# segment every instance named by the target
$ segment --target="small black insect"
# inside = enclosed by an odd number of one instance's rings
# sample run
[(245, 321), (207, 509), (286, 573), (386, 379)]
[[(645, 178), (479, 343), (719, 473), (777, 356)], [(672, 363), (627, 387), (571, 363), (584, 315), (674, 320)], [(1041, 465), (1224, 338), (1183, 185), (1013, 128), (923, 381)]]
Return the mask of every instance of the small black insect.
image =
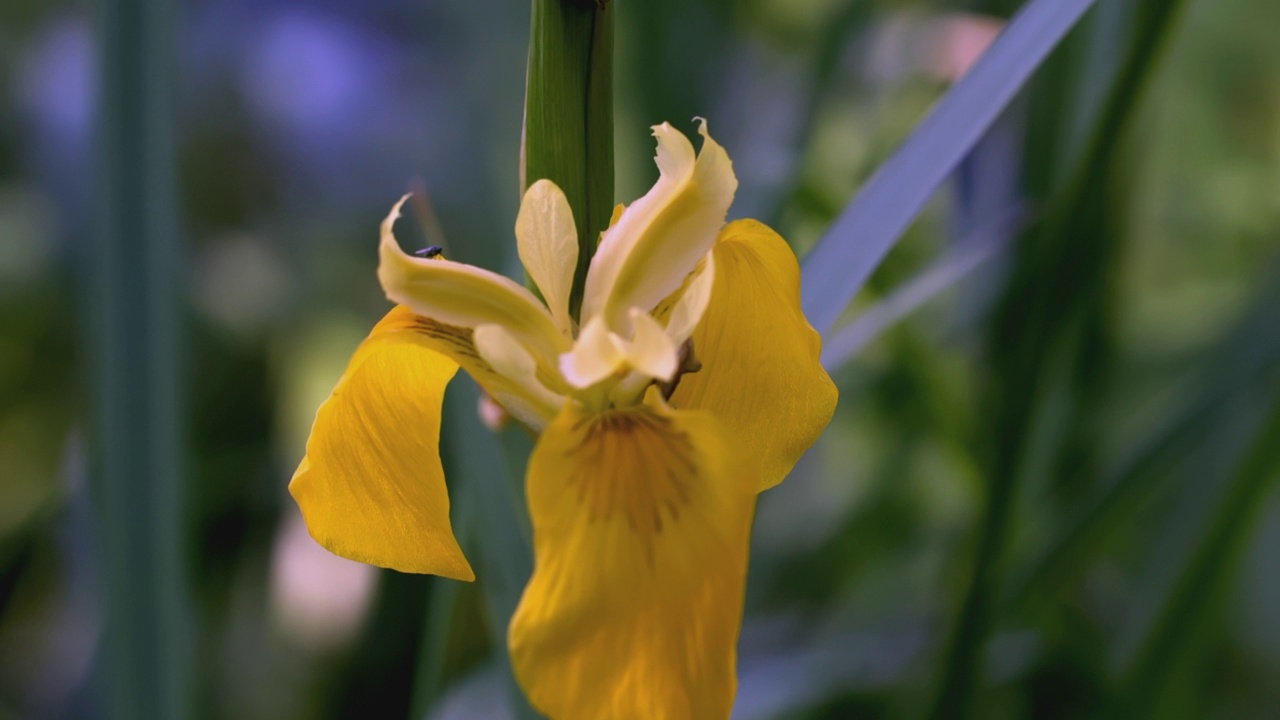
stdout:
[(443, 253), (443, 247), (434, 245), (414, 251), (414, 255), (428, 259), (434, 259)]

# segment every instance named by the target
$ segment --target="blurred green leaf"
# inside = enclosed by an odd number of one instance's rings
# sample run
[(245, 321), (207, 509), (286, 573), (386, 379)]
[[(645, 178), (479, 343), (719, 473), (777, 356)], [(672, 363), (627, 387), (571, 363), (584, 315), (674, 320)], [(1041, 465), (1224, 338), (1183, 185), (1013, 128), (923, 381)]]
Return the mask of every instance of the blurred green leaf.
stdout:
[(804, 312), (818, 332), (827, 333), (891, 248), (910, 225), (932, 194), (988, 129), (1045, 58), (1092, 5), (1094, 0), (1032, 0), (1018, 13), (982, 57), (940, 101), (897, 152), (884, 163), (832, 225), (803, 263), (804, 284), (802, 289)]
[(1019, 213), (1011, 212), (992, 226), (978, 233), (979, 237), (967, 238), (953, 249), (875, 305), (862, 312), (858, 317), (832, 334), (823, 344), (822, 364), (829, 371), (837, 370), (850, 361), (865, 347), (889, 328), (997, 257), (1006, 244), (1004, 240), (1016, 232), (1012, 227), (1019, 218)]
[(1161, 712), (1172, 674), (1193, 648), (1212, 619), (1219, 616), (1218, 610), (1255, 528), (1268, 492), (1273, 488), (1280, 469), (1280, 391), (1280, 382), (1273, 382), (1273, 404), (1269, 416), (1213, 516), (1207, 532), (1159, 611), (1148, 635), (1126, 679), (1116, 718), (1167, 717)]
[[(442, 424), (442, 441), (445, 447), (451, 496), (461, 493), (464, 497), (467, 537), (460, 539), (475, 570), (490, 630), (494, 656), (501, 664), (508, 679), (513, 704), (522, 718), (536, 718), (511, 674), (506, 644), (507, 627), (532, 572), (532, 553), (523, 493), (523, 471), (528, 443), (524, 429), (509, 426), (500, 436), (481, 423), (477, 410), (480, 393), (470, 378), (459, 377), (451, 385), (445, 399), (445, 420)], [(512, 476), (513, 467), (519, 467), (518, 474)]]
[(166, 0), (102, 0), (98, 7), (103, 76), (99, 128), (100, 171), (95, 253), (90, 268), (94, 291), (86, 314), (94, 320), (94, 370), (97, 410), (93, 451), (106, 613), (104, 648), (98, 660), (108, 717), (124, 720), (178, 719), (190, 714), (191, 631), (183, 560), (186, 552), (181, 451), (184, 422), (179, 406), (182, 384), (178, 349), (182, 323), (179, 279), (183, 276), (175, 204), (171, 106), (173, 74), (171, 4)]
[[(1071, 164), (1063, 188), (1049, 199), (1049, 210), (1016, 247), (1014, 267), (987, 334), (992, 364), (984, 380), (991, 428), (985, 451), (989, 489), (970, 575), (929, 716), (936, 719), (968, 717), (974, 710), (974, 698), (983, 680), (980, 660), (995, 617), (993, 609), (1004, 580), (1007, 547), (1014, 523), (1020, 482), (1046, 445), (1057, 463), (1047, 475), (1052, 479), (1089, 477), (1098, 425), (1092, 413), (1110, 376), (1114, 279), (1122, 232), (1124, 177), (1117, 155), (1181, 1), (1142, 0), (1122, 67), (1114, 79), (1080, 156)], [(1064, 433), (1045, 442), (1035, 432), (1051, 400), (1065, 396), (1071, 405)], [(1050, 381), (1057, 380), (1071, 392), (1058, 394)]]
[(1234, 400), (1252, 394), (1280, 370), (1280, 333), (1275, 332), (1275, 309), (1280, 303), (1280, 277), (1273, 273), (1263, 292), (1233, 331), (1202, 357), (1201, 370), (1184, 384), (1199, 390), (1178, 407), (1166, 412), (1161, 425), (1133, 444), (1115, 468), (1104, 474), (1101, 491), (1079, 511), (1040, 559), (1015, 586), (1008, 603), (1016, 614), (1032, 612), (1060, 596), (1062, 589), (1075, 581), (1105, 540), (1129, 524), (1134, 511), (1172, 476), (1170, 471), (1198, 446), (1206, 432), (1232, 410)]

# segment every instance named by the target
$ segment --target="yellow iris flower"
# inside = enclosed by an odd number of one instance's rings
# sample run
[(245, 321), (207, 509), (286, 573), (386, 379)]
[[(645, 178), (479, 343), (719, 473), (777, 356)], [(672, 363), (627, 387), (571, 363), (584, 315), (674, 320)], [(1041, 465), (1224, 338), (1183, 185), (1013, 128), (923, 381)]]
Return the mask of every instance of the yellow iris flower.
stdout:
[(819, 363), (820, 339), (800, 311), (798, 261), (783, 239), (756, 220), (724, 221), (737, 186), (730, 159), (701, 125), (701, 151), (667, 123), (653, 128), (660, 179), (646, 195), (616, 213), (590, 263), (578, 323), (568, 306), (579, 249), (571, 209), (560, 188), (545, 179), (531, 185), (524, 197), (515, 228), (520, 258), (545, 301), (506, 277), (466, 264), (405, 254), (392, 234), (400, 203), (382, 224), (378, 278), (396, 307), (375, 326), (318, 412), (303, 460), (289, 486), (315, 539), (338, 555), (388, 568), (472, 581), (474, 575), (453, 535), (438, 443), (444, 387), (461, 366), (510, 414), (539, 436), (528, 467), (526, 489), (533, 530), (535, 570), (508, 630), (515, 676), (534, 706), (556, 720), (728, 718), (736, 689), (736, 644), (742, 616), (750, 531), (757, 494), (781, 481), (834, 413), (837, 391)]

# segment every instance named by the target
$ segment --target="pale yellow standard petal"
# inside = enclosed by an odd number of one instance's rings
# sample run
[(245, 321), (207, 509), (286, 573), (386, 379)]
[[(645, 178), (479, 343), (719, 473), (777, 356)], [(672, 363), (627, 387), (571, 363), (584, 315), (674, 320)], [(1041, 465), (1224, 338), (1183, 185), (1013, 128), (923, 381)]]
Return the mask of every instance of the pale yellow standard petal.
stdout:
[(707, 309), (693, 337), (694, 349), (703, 369), (683, 376), (670, 402), (676, 407), (709, 411), (728, 426), (737, 450), (761, 468), (762, 491), (782, 481), (799, 458), (817, 438), (833, 414), (839, 393), (820, 363), (821, 338), (804, 317), (800, 304), (800, 274), (797, 260), (786, 242), (767, 226), (753, 220), (741, 220), (725, 226), (714, 249), (716, 277)]
[(473, 338), (476, 349), (481, 357), (496, 372), (522, 389), (527, 400), (535, 405), (540, 417), (553, 417), (564, 403), (564, 397), (550, 390), (538, 377), (536, 361), (529, 352), (507, 329), (497, 325), (481, 325), (474, 330)]
[(687, 138), (667, 123), (652, 128), (657, 141), (656, 161), (660, 170), (659, 180), (646, 195), (632, 203), (603, 235), (598, 251), (591, 262), (586, 281), (582, 311), (583, 321), (601, 314), (612, 329), (628, 336), (630, 309), (650, 310), (682, 284), (695, 265), (712, 246), (736, 191), (737, 181), (725, 150), (710, 137), (703, 122), (700, 129), (704, 142), (697, 156)]
[(590, 387), (607, 378), (634, 370), (646, 377), (667, 381), (675, 374), (679, 363), (678, 349), (659, 322), (649, 315), (638, 310), (630, 312), (633, 336), (632, 340), (627, 340), (608, 329), (601, 317), (594, 318), (585, 326), (572, 350), (560, 356), (560, 374), (570, 386), (582, 389)]
[(445, 260), (414, 257), (403, 252), (395, 238), (392, 227), (407, 196), (397, 203), (382, 224), (378, 276), (388, 298), (409, 307), (418, 314), (452, 326), (471, 328), (487, 324), (504, 326), (550, 368), (554, 368), (557, 356), (568, 348), (569, 341), (559, 331), (547, 310), (530, 291), (504, 276), (473, 266)]
[(312, 536), (329, 551), (354, 560), (407, 572), (428, 573), (469, 581), (475, 577), (452, 532), (449, 516), (449, 502), (438, 447), (443, 392), (459, 366), (434, 350), (414, 326), (413, 314), (397, 307), (380, 322), (357, 350), (329, 399), (318, 410), (304, 457), (289, 486)]
[(527, 485), (535, 548), (535, 570), (510, 626), (509, 641), (514, 670), (531, 703), (554, 720), (711, 720), (728, 718), (736, 689), (736, 646), (741, 619), (755, 481), (742, 477), (723, 435), (725, 429), (709, 414), (673, 412), (653, 403), (589, 416), (569, 405), (547, 429), (531, 457)]
[(544, 298), (559, 330), (566, 336), (571, 336), (573, 325), (569, 310), (569, 302), (579, 251), (577, 233), (571, 208), (562, 190), (552, 181), (541, 178), (526, 190), (517, 219), (515, 231), (519, 256), (522, 263)]
[(609, 377), (621, 369), (625, 359), (625, 345), (617, 336), (608, 329), (602, 318), (593, 318), (582, 329), (572, 350), (562, 355), (559, 362), (559, 369), (566, 382), (577, 388), (587, 388)]
[(661, 324), (646, 312), (633, 309), (630, 314), (634, 336), (626, 348), (626, 358), (628, 366), (648, 376), (665, 382), (670, 380), (675, 374), (678, 364), (678, 349)]
[(708, 252), (700, 266), (691, 274), (674, 299), (669, 314), (664, 311), (661, 315), (667, 316), (666, 332), (674, 344), (680, 345), (692, 335), (709, 304), (715, 277), (714, 252)]

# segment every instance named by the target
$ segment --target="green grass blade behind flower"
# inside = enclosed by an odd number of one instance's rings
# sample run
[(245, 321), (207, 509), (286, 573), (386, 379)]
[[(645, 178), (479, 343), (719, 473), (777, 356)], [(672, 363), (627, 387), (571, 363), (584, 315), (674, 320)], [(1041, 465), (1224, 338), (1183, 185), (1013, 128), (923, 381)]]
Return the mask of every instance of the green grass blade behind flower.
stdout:
[[(994, 610), (1004, 579), (1005, 555), (1014, 520), (1021, 477), (1038, 446), (1033, 433), (1044, 407), (1040, 399), (1059, 384), (1068, 388), (1075, 406), (1063, 437), (1053, 439), (1050, 479), (1089, 477), (1096, 426), (1091, 421), (1111, 356), (1112, 276), (1123, 237), (1123, 166), (1116, 162), (1117, 152), (1180, 3), (1153, 0), (1143, 3), (1120, 70), (1113, 81), (1080, 157), (1071, 165), (1061, 191), (1049, 199), (1049, 210), (1035, 229), (1017, 246), (1016, 259), (1004, 296), (993, 317), (989, 337), (992, 369), (985, 380), (994, 440), (987, 453), (988, 492), (971, 572), (930, 713), (931, 718), (964, 718), (974, 711), (974, 699), (982, 680), (982, 650), (995, 622)], [(1084, 458), (1073, 467), (1062, 462)]]
[[(409, 715), (410, 720), (422, 720), (440, 698), (445, 687), (449, 648), (450, 629), (456, 619), (462, 583), (448, 578), (433, 577), (415, 672)], [(461, 482), (456, 480), (450, 483), (451, 516), (454, 533), (464, 547), (473, 547), (473, 538), (478, 499), (474, 482)], [(462, 477), (463, 469), (453, 467), (453, 453), (446, 450), (446, 440), (442, 438), (442, 459), (446, 464), (446, 478), (470, 479)]]
[(533, 0), (521, 173), (522, 190), (539, 179), (550, 178), (564, 191), (573, 211), (579, 238), (578, 264), (570, 304), (575, 318), (581, 301), (586, 269), (595, 250), (597, 235), (607, 227), (613, 209), (614, 181), (612, 77), (613, 67), (613, 9), (610, 3), (591, 0)]
[(1104, 474), (1103, 489), (1070, 523), (1035, 564), (1015, 586), (1006, 605), (1014, 615), (1025, 617), (1042, 609), (1073, 583), (1106, 540), (1127, 526), (1146, 499), (1163, 487), (1172, 470), (1200, 445), (1206, 432), (1235, 412), (1235, 401), (1254, 394), (1258, 386), (1280, 373), (1280, 334), (1275, 333), (1274, 309), (1280, 302), (1280, 275), (1273, 271), (1264, 286), (1271, 288), (1257, 299), (1236, 328), (1199, 362), (1205, 371), (1187, 384), (1202, 389), (1180, 406), (1165, 413), (1165, 420), (1134, 447), (1113, 471)]
[(824, 343), (821, 359), (823, 366), (829, 371), (834, 372), (850, 361), (865, 347), (893, 325), (989, 263), (1006, 245), (1006, 239), (1017, 231), (1012, 228), (1018, 218), (1018, 213), (1012, 211), (993, 226), (958, 244), (948, 253), (852, 321), (838, 330)]
[[(459, 592), (459, 582), (446, 578), (433, 578), (428, 608), (414, 680), (413, 692), (410, 704), (410, 720), (421, 720), (427, 717), (431, 708), (440, 697), (444, 688), (448, 649), (449, 629), (455, 616)], [(463, 532), (455, 522), (454, 529), (460, 538)]]
[(188, 716), (190, 637), (182, 564), (187, 548), (182, 527), (180, 378), (179, 365), (181, 256), (175, 215), (172, 128), (170, 108), (172, 71), (171, 32), (172, 4), (166, 0), (102, 0), (98, 8), (103, 78), (99, 121), (99, 214), (91, 263), (92, 301), (85, 314), (94, 320), (95, 460), (95, 497), (106, 613), (104, 644), (97, 661), (106, 717), (131, 720), (172, 719)]
[(1148, 635), (1125, 681), (1120, 702), (1112, 718), (1168, 717), (1167, 705), (1171, 679), (1181, 662), (1189, 658), (1213, 620), (1220, 616), (1221, 605), (1232, 585), (1231, 580), (1252, 537), (1269, 492), (1275, 488), (1280, 477), (1280, 391), (1280, 383), (1273, 383), (1272, 406), (1243, 463), (1213, 516), (1205, 535), (1159, 611)]
[(870, 3), (853, 2), (847, 4), (825, 25), (815, 43), (807, 77), (807, 86), (802, 97), (791, 153), (793, 165), (788, 178), (782, 183), (768, 206), (770, 210), (760, 218), (772, 227), (781, 227), (784, 212), (790, 204), (797, 201), (804, 191), (803, 163), (799, 160), (811, 154), (813, 144), (819, 136), (817, 132), (819, 119), (834, 86), (849, 81), (841, 71), (846, 49), (856, 41), (860, 29), (869, 23), (876, 10)]
[[(476, 573), (492, 640), (494, 656), (502, 663), (511, 682), (512, 703), (522, 718), (536, 718), (511, 675), (506, 645), (507, 626), (532, 571), (532, 555), (523, 492), (518, 490), (523, 484), (523, 463), (517, 478), (509, 477), (516, 461), (507, 462), (509, 439), (494, 433), (481, 422), (477, 412), (480, 393), (470, 378), (457, 378), (450, 386), (445, 398), (445, 421), (442, 425), (442, 440), (448, 465), (450, 494), (461, 493), (464, 499), (458, 515), (467, 531), (460, 539)], [(503, 433), (524, 433), (521, 429), (509, 428)]]
[(944, 96), (898, 151), (879, 169), (837, 219), (804, 262), (803, 306), (807, 317), (818, 331), (826, 334), (935, 191), (991, 125), (1049, 53), (1075, 25), (1095, 0), (1031, 0), (1014, 18), (972, 69)]

